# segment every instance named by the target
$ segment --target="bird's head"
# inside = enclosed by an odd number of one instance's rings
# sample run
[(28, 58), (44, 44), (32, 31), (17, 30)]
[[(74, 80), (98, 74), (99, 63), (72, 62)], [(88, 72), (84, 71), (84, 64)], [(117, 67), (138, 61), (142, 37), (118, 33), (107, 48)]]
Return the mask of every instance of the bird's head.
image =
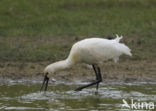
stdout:
[[(43, 83), (40, 90), (41, 91), (44, 86), (45, 83), (45, 92), (47, 89), (49, 78), (51, 78), (55, 73), (56, 72), (61, 71), (65, 69), (69, 68), (67, 64), (67, 61), (65, 60), (57, 62), (56, 62), (49, 65), (44, 69), (44, 78)], [(54, 79), (51, 80), (56, 81)]]
[(49, 80), (55, 72), (54, 67), (52, 65), (48, 65), (44, 70), (44, 77), (43, 82), (41, 86), (40, 93), (42, 90), (42, 89), (44, 86), (45, 84), (45, 87), (44, 91), (48, 90), (47, 89)]
[(54, 64), (51, 64), (47, 66), (44, 70), (44, 76), (48, 76), (46, 77), (51, 78), (54, 73), (56, 72), (56, 68)]

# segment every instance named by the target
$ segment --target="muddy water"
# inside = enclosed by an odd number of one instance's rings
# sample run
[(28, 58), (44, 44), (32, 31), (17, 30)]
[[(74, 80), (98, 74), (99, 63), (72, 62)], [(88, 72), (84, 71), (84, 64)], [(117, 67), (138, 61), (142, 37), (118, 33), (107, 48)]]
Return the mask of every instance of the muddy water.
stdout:
[[(10, 81), (9, 82), (1, 83), (0, 86), (0, 111), (126, 111), (133, 110), (129, 108), (132, 108), (124, 107), (122, 106), (123, 102), (123, 98), (130, 105), (132, 101), (136, 102), (140, 104), (143, 102), (147, 102), (147, 103), (151, 102), (155, 104), (156, 105), (156, 84), (154, 83), (146, 84), (148, 83), (101, 83), (100, 86), (98, 93), (96, 92), (95, 87), (91, 87), (83, 90), (84, 91), (76, 92), (72, 90), (87, 83), (59, 83), (61, 82), (50, 83), (48, 89), (47, 93), (41, 93), (39, 92), (40, 86), (40, 82), (35, 82), (31, 83)], [(154, 107), (155, 109), (154, 111), (156, 110), (156, 107)], [(144, 109), (146, 111), (145, 106)]]

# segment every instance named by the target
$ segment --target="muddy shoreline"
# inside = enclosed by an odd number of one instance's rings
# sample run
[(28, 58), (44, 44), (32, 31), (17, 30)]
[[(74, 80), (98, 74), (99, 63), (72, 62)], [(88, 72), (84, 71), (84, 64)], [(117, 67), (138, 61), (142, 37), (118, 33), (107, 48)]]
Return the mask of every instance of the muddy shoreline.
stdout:
[[(119, 63), (114, 63), (111, 61), (109, 61), (105, 63), (101, 66), (102, 75), (104, 83), (105, 82), (156, 82), (156, 65), (155, 60), (123, 60), (125, 59), (121, 60), (120, 59)], [(46, 65), (50, 64), (51, 62), (6, 62), (2, 62), (4, 63), (0, 63), (0, 76), (1, 80), (7, 79), (18, 80), (22, 79), (29, 80), (35, 80), (39, 81), (43, 79), (43, 71)], [(68, 70), (59, 72), (58, 73), (53, 75), (53, 78), (55, 78), (57, 82), (58, 81), (68, 81), (73, 82), (78, 81), (87, 82), (91, 81), (95, 79), (95, 75), (92, 69), (89, 69), (79, 64)]]

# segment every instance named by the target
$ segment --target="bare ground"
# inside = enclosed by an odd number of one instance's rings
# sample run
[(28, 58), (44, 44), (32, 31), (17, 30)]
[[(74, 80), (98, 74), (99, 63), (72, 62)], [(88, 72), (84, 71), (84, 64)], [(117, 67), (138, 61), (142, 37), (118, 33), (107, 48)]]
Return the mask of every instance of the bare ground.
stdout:
[[(105, 62), (101, 67), (103, 81), (108, 82), (152, 82), (156, 82), (156, 64), (155, 60), (132, 60), (128, 59), (126, 60), (121, 58), (119, 62), (118, 63), (114, 63), (111, 61)], [(5, 63), (0, 63), (0, 78), (3, 79), (7, 78), (14, 79), (24, 79), (41, 80), (43, 77), (43, 71), (46, 65), (50, 64), (50, 62), (38, 62), (34, 63), (30, 62), (24, 63), (26, 62), (3, 62)], [(70, 69), (65, 71), (59, 72), (53, 75), (53, 76), (56, 80), (63, 81), (72, 81), (70, 82), (79, 81), (84, 81), (89, 82), (87, 81), (95, 80), (95, 75), (92, 69), (88, 69), (79, 64)]]

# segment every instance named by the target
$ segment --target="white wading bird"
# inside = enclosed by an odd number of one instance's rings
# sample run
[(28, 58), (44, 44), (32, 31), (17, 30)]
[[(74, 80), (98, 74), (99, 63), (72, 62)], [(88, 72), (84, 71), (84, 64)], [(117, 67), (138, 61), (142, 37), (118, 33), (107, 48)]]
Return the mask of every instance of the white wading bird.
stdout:
[(119, 60), (119, 56), (123, 54), (131, 56), (132, 55), (130, 51), (131, 51), (125, 44), (121, 43), (119, 43), (120, 39), (122, 39), (122, 35), (120, 38), (117, 34), (116, 36), (117, 36), (116, 38), (111, 40), (100, 38), (91, 38), (82, 40), (74, 44), (71, 49), (70, 53), (67, 59), (57, 62), (51, 64), (46, 67), (44, 71), (44, 78), (43, 83), (40, 90), (41, 91), (45, 83), (45, 92), (47, 89), (49, 79), (52, 75), (58, 71), (59, 71), (70, 68), (71, 67), (76, 64), (81, 63), (92, 65), (94, 71), (96, 75), (96, 81), (87, 85), (78, 88), (74, 91), (78, 91), (82, 90), (82, 89), (96, 84), (96, 88), (98, 91), (98, 86), (99, 84), (102, 80), (101, 72), (99, 67), (99, 63), (100, 64), (107, 60), (112, 59), (116, 62)]

